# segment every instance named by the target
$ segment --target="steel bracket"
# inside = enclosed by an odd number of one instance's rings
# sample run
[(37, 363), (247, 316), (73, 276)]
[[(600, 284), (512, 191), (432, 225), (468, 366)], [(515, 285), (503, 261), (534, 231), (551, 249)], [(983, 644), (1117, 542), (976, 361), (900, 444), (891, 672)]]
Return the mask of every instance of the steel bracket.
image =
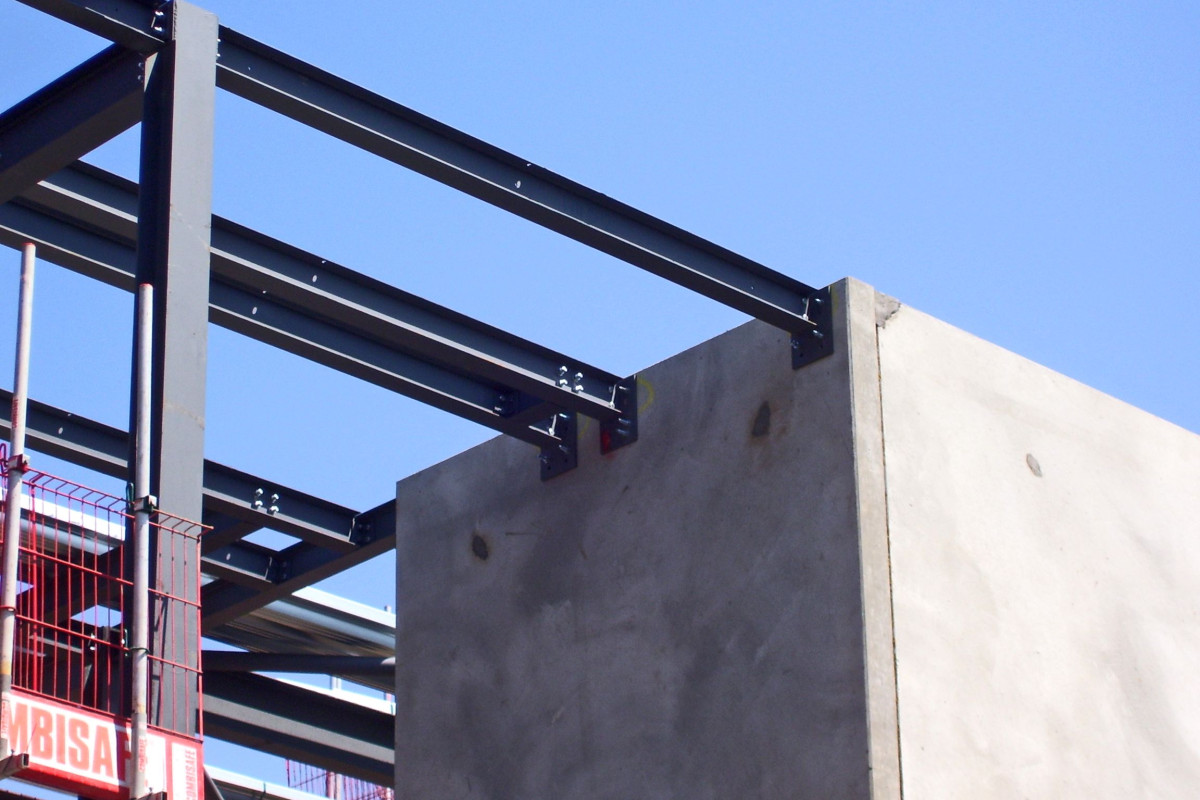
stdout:
[(548, 480), (575, 468), (578, 463), (578, 428), (576, 413), (563, 411), (555, 415), (550, 427), (550, 433), (558, 439), (557, 444), (547, 445), (541, 448), (539, 459), (542, 481)]
[(637, 375), (620, 380), (614, 387), (612, 403), (619, 413), (615, 419), (605, 420), (600, 423), (600, 448), (603, 455), (637, 441), (638, 435), (638, 408)]
[(813, 323), (813, 327), (805, 331), (793, 334), (791, 340), (792, 368), (797, 369), (832, 354), (834, 348), (832, 302), (830, 290), (826, 288), (815, 290), (808, 298), (805, 317)]

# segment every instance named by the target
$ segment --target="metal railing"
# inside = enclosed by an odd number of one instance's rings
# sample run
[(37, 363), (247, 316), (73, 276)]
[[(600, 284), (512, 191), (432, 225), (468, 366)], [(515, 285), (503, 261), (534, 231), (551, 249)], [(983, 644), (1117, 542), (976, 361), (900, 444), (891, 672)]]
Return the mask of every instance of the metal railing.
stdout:
[[(41, 472), (25, 472), (18, 573), (13, 688), (127, 719), (131, 714), (129, 626), (131, 622), (132, 560), (126, 544), (134, 519), (127, 500)], [(149, 654), (152, 680), (150, 701), (156, 726), (171, 731), (187, 730), (190, 722), (183, 716), (196, 710), (175, 707), (183, 683), (193, 686), (192, 696), (199, 696), (201, 673), (195, 665), (200, 646), (200, 613), (199, 596), (198, 565), (190, 588), (170, 587), (152, 578), (150, 605), (156, 625), (170, 624), (180, 630), (162, 631), (153, 637), (159, 649)], [(155, 510), (150, 522), (157, 553), (152, 573), (173, 574), (166, 566), (173, 563), (199, 564), (201, 525)], [(0, 482), (7, 491), (8, 470), (0, 470)]]

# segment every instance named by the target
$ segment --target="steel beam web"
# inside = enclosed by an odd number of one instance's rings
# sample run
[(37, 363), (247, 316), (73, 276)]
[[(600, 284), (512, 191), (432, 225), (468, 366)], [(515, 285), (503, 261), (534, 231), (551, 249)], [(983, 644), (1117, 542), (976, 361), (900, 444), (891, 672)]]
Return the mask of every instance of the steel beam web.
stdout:
[(142, 57), (114, 44), (0, 115), (0, 203), (7, 201), (23, 190), (71, 163), (110, 139), (135, 125), (142, 117)]
[[(218, 84), (229, 91), (670, 280), (801, 337), (808, 337), (823, 317), (809, 304), (821, 291), (559, 175), (223, 26), (217, 73)], [(148, 53), (160, 45), (149, 5), (137, 0), (22, 0), (28, 4), (132, 48)], [(831, 330), (814, 342), (800, 337), (797, 348), (806, 362), (832, 351)]]
[(790, 332), (806, 335), (816, 327), (809, 317), (809, 302), (817, 290), (767, 267), (430, 118), (228, 28), (222, 27), (217, 79), (222, 88), (331, 135), (698, 292)]
[[(563, 410), (572, 410), (606, 422), (622, 415), (612, 400), (622, 380), (601, 369), (527, 341), (214, 216), (210, 313), (211, 321), (543, 447), (559, 441), (531, 425)], [(114, 285), (130, 288), (130, 280), (119, 265), (128, 261), (113, 244), (136, 233), (133, 187), (115, 176), (81, 165), (57, 174), (23, 193), (16, 203), (0, 209), (0, 239), (12, 242), (27, 236), (44, 245), (45, 257)], [(105, 271), (104, 262), (118, 268)]]

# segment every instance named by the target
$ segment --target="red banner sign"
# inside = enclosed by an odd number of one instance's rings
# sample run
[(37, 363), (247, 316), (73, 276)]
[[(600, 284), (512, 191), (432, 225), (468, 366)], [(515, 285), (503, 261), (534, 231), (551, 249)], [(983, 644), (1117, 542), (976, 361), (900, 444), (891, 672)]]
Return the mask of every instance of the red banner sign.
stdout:
[[(129, 723), (114, 717), (14, 691), (10, 701), (0, 711), (0, 736), (8, 740), (13, 754), (28, 754), (30, 766), (16, 777), (99, 800), (128, 800), (128, 778), (132, 760)], [(145, 767), (148, 791), (152, 792), (167, 791), (170, 800), (201, 800), (202, 786), (201, 743), (190, 738), (151, 731), (148, 737)]]

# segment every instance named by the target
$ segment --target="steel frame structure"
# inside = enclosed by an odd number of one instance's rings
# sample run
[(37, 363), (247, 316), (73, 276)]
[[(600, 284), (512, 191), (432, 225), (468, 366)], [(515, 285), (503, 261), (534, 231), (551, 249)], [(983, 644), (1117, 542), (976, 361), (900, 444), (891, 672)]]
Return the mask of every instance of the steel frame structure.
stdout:
[[(392, 500), (358, 511), (204, 459), (203, 406), (207, 324), (212, 322), (538, 446), (543, 480), (573, 468), (577, 457), (576, 414), (598, 419), (600, 446), (606, 453), (637, 439), (637, 382), (505, 332), (211, 214), (213, 94), (218, 87), (774, 325), (790, 334), (794, 369), (829, 354), (834, 346), (828, 292), (800, 282), (218, 24), (215, 16), (182, 0), (19, 0), (114, 44), (0, 115), (0, 243), (15, 247), (32, 240), (44, 259), (130, 292), (141, 282), (155, 286), (153, 485), (162, 507), (213, 526), (202, 545), (204, 632), (213, 639), (237, 643), (239, 622), (301, 589), (384, 552), (394, 545), (396, 509)], [(205, 689), (207, 729), (213, 734), (372, 781), (389, 780), (391, 721), (335, 701), (301, 702), (294, 687), (250, 673), (274, 661), (267, 655), (217, 656)], [(113, 476), (129, 477), (129, 433), (35, 402), (28, 423), (32, 448)], [(78, 161), (89, 151), (141, 122), (141, 173), (137, 184)], [(332, 674), (379, 676), (386, 662), (309, 653), (304, 664)], [(299, 541), (279, 550), (247, 542), (245, 536), (262, 528), (286, 533)]]

